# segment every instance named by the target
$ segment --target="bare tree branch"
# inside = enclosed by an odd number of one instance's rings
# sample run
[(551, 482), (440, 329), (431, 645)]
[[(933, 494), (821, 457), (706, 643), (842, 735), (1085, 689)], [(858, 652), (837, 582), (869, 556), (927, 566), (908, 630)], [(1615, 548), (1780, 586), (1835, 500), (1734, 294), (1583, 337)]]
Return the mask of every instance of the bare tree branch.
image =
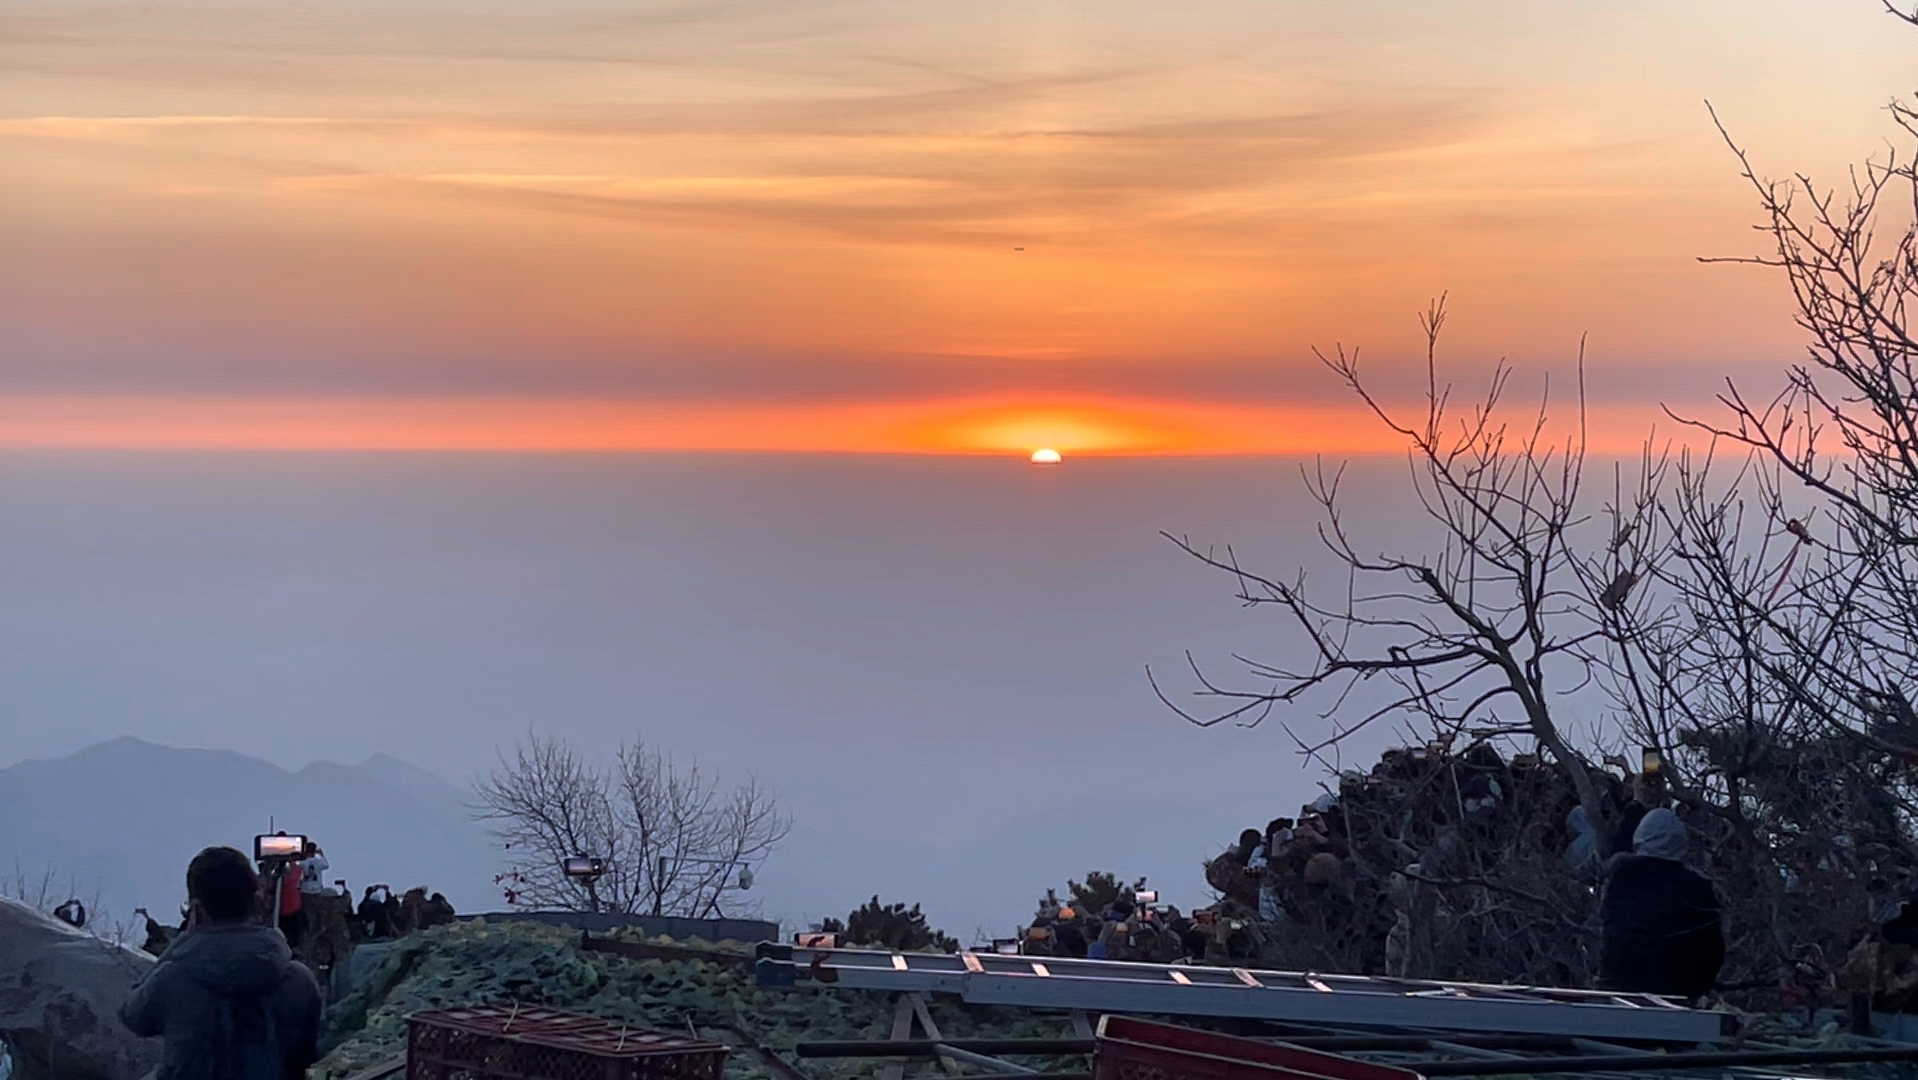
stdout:
[[(712, 917), (734, 909), (740, 871), (764, 859), (788, 833), (791, 821), (780, 812), (776, 797), (755, 778), (723, 794), (718, 779), (694, 762), (682, 765), (639, 740), (621, 746), (609, 766), (593, 766), (561, 739), (531, 735), (477, 785), (476, 816), (487, 822), (513, 866), (500, 879), (512, 905), (538, 908)], [(597, 879), (570, 878), (562, 870), (563, 861), (574, 854), (603, 858), (606, 872)]]
[(1425, 515), (1442, 530), (1438, 550), (1417, 556), (1363, 555), (1346, 529), (1337, 496), (1343, 468), (1329, 471), (1323, 462), (1304, 479), (1324, 514), (1318, 535), (1347, 571), (1344, 594), (1327, 603), (1308, 591), (1303, 573), (1288, 583), (1244, 568), (1231, 548), (1208, 550), (1167, 534), (1182, 551), (1233, 579), (1242, 604), (1279, 607), (1309, 647), (1304, 667), (1239, 658), (1258, 685), (1232, 688), (1212, 678), (1189, 656), (1194, 698), (1209, 704), (1203, 712), (1180, 706), (1148, 671), (1155, 693), (1187, 720), (1204, 727), (1227, 722), (1255, 725), (1277, 709), (1322, 692), (1332, 695), (1335, 714), (1358, 685), (1380, 678), (1398, 688), (1385, 703), (1351, 719), (1334, 715), (1324, 736), (1298, 739), (1300, 752), (1315, 759), (1387, 716), (1416, 716), (1434, 733), (1456, 733), (1477, 722), (1501, 724), (1501, 704), (1521, 714), (1526, 731), (1570, 772), (1594, 820), (1602, 820), (1596, 789), (1586, 775), (1590, 764), (1564, 735), (1552, 713), (1553, 698), (1590, 680), (1594, 651), (1604, 638), (1604, 610), (1624, 606), (1640, 566), (1595, 583), (1582, 576), (1570, 535), (1585, 519), (1579, 496), (1584, 459), (1583, 344), (1576, 431), (1561, 442), (1549, 435), (1549, 389), (1527, 427), (1514, 431), (1503, 422), (1500, 406), (1512, 373), (1503, 363), (1495, 367), (1483, 401), (1460, 414), (1438, 372), (1437, 345), (1448, 314), (1442, 296), (1419, 319), (1427, 341), (1425, 411), (1417, 419), (1402, 419), (1373, 394), (1361, 374), (1358, 352), (1340, 347), (1319, 356), (1381, 423), (1407, 441), (1413, 488)]

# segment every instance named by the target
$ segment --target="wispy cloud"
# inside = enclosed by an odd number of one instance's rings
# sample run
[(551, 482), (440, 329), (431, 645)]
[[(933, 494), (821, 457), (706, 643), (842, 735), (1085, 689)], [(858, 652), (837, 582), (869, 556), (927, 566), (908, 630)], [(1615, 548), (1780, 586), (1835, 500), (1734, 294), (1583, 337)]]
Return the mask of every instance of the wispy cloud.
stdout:
[[(1650, 406), (1662, 387), (1693, 386), (1687, 366), (1773, 363), (1793, 352), (1790, 322), (1755, 278), (1700, 268), (1690, 257), (1737, 246), (1748, 218), (1681, 74), (1699, 59), (1700, 8), (1553, 19), (1465, 4), (1316, 6), (1122, 0), (1098, 7), (989, 1), (903, 8), (884, 1), (484, 5), (460, 13), (351, 0), (323, 8), (21, 2), (0, 12), (10, 58), (0, 77), (0, 198), (24, 208), (0, 273), (0, 392), (560, 401), (601, 394), (643, 402), (900, 409), (961, 400), (1176, 401), (1285, 412), (1337, 397), (1309, 347), (1359, 340), (1391, 381), (1417, 362), (1412, 312), (1444, 288), (1456, 298), (1455, 355), (1557, 365), (1592, 331), (1595, 389)], [(1790, 31), (1738, 48), (1791, 56)]]
[(91, 138), (113, 138), (174, 129), (217, 128), (286, 128), (307, 129), (325, 127), (347, 128), (388, 127), (405, 122), (364, 118), (228, 115), (157, 115), (153, 116), (37, 116), (0, 119), (0, 137)]

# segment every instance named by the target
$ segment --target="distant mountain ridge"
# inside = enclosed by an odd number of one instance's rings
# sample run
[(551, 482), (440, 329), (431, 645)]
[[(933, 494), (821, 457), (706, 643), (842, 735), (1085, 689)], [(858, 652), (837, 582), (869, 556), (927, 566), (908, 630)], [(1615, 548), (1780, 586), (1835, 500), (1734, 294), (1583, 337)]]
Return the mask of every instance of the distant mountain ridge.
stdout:
[[(314, 836), (327, 850), (333, 878), (345, 878), (356, 895), (366, 884), (423, 885), (445, 893), (460, 912), (500, 910), (504, 900), (491, 879), (506, 861), (467, 806), (471, 794), (404, 760), (378, 754), (355, 765), (319, 761), (293, 771), (234, 751), (166, 747), (136, 738), (118, 738), (57, 759), (25, 761), (0, 770), (0, 881), (19, 871), (36, 880), (49, 865), (88, 894), (97, 882), (110, 915), (122, 919), (141, 904), (165, 920), (184, 897), (184, 869), (194, 853), (211, 843), (246, 848), (271, 817), (281, 828)], [(1188, 908), (1208, 898), (1199, 865), (1255, 821), (1172, 800), (1135, 798), (1044, 801), (993, 827), (975, 833), (922, 835), (916, 841), (799, 827), (761, 871), (752, 897), (771, 918), (840, 916), (872, 895), (923, 904), (935, 924), (969, 940), (976, 929), (1004, 937), (1028, 917), (1042, 892), (1096, 868), (1149, 878), (1168, 900)], [(909, 841), (926, 857), (907, 861), (896, 854)]]
[(403, 888), (418, 884), (443, 892), (463, 911), (498, 906), (491, 879), (499, 859), (482, 827), (472, 820), (461, 791), (426, 770), (387, 755), (376, 755), (357, 765), (317, 762), (293, 771), (233, 751), (169, 747), (125, 736), (56, 759), (24, 761), (0, 770), (0, 875), (37, 879), (50, 867), (63, 883), (71, 877), (84, 895), (97, 886), (106, 905), (119, 917), (142, 905), (164, 920), (184, 897), (184, 867), (198, 849), (220, 843), (245, 849), (270, 821), (290, 832), (305, 832), (326, 849), (333, 878), (345, 878), (354, 891), (377, 882)]

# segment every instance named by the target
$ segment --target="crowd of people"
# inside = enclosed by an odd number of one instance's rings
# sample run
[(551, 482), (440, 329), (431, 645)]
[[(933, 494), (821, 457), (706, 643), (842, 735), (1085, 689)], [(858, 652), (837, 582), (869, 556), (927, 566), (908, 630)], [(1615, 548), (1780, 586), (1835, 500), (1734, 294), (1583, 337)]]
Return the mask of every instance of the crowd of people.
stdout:
[[(1338, 793), (1325, 793), (1293, 817), (1244, 831), (1237, 843), (1206, 864), (1206, 881), (1221, 897), (1220, 908), (1256, 921), (1269, 942), (1311, 937), (1376, 939), (1382, 944), (1380, 974), (1448, 974), (1412, 970), (1422, 914), (1429, 923), (1444, 900), (1435, 886), (1449, 885), (1527, 829), (1512, 820), (1514, 786), (1528, 787), (1527, 811), (1546, 813), (1545, 828), (1530, 831), (1557, 849), (1572, 876), (1588, 875), (1598, 893), (1601, 940), (1595, 981), (1599, 988), (1694, 998), (1710, 992), (1726, 955), (1720, 905), (1711, 881), (1687, 865), (1690, 834), (1671, 807), (1655, 772), (1639, 772), (1599, 785), (1609, 830), (1602, 843), (1570, 785), (1530, 755), (1508, 762), (1482, 743), (1454, 756), (1445, 745), (1389, 751), (1369, 774), (1347, 774)], [(1352, 827), (1350, 800), (1368, 817), (1428, 818), (1382, 843), (1372, 831)], [(1433, 789), (1444, 792), (1442, 798), (1418, 798)]]
[(1050, 890), (1018, 945), (1021, 954), (1160, 963), (1196, 962), (1241, 963), (1256, 958), (1262, 949), (1261, 929), (1255, 920), (1215, 906), (1183, 914), (1175, 905), (1156, 903), (1156, 894), (1126, 890), (1095, 913), (1061, 900)]
[[(1455, 922), (1447, 888), (1481, 875), (1500, 858), (1525, 861), (1541, 848), (1552, 851), (1560, 883), (1596, 892), (1601, 943), (1584, 979), (1562, 967), (1537, 982), (1568, 986), (1589, 980), (1602, 988), (1692, 998), (1711, 992), (1726, 954), (1720, 907), (1712, 882), (1688, 865), (1690, 834), (1652, 771), (1613, 777), (1600, 783), (1601, 811), (1608, 830), (1601, 839), (1563, 773), (1526, 754), (1508, 761), (1482, 742), (1454, 755), (1446, 744), (1388, 751), (1370, 773), (1347, 773), (1338, 789), (1259, 829), (1246, 829), (1233, 845), (1205, 864), (1205, 878), (1218, 900), (1188, 915), (1125, 891), (1097, 911), (1047, 895), (1017, 948), (1025, 954), (1165, 962), (1251, 963), (1389, 975), (1463, 978), (1473, 981), (1526, 981), (1524, 972), (1453, 971), (1425, 945), (1437, 930)], [(1483, 932), (1471, 948), (1487, 948)]]
[[(455, 907), (441, 894), (419, 886), (397, 895), (384, 883), (366, 886), (356, 905), (346, 879), (326, 880), (331, 867), (322, 847), (309, 841), (299, 858), (264, 862), (256, 870), (256, 907), (262, 921), (276, 924), (294, 956), (320, 972), (330, 969), (362, 941), (391, 938), (449, 923), (456, 920)], [(135, 912), (146, 918), (144, 950), (158, 957), (189, 927), (190, 900), (177, 927), (164, 926), (142, 908)]]

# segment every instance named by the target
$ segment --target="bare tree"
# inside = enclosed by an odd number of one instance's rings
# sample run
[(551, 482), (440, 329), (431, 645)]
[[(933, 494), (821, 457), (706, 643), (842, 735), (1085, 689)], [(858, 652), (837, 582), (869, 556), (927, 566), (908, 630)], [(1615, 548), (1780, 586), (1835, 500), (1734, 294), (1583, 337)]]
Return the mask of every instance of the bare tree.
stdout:
[[(625, 836), (617, 824), (607, 775), (585, 761), (564, 740), (534, 734), (515, 746), (512, 759), (502, 753), (499, 765), (475, 785), (480, 804), (475, 815), (491, 823), (490, 831), (502, 844), (513, 867), (504, 878), (509, 905), (582, 911), (623, 910), (615, 898), (631, 889), (621, 887), (633, 875), (622, 856)], [(608, 877), (598, 881), (567, 876), (562, 869), (565, 858), (586, 854), (607, 860)]]
[[(1836, 191), (1801, 173), (1784, 182), (1764, 181), (1721, 123), (1719, 128), (1760, 204), (1768, 252), (1736, 261), (1784, 271), (1807, 342), (1807, 359), (1789, 370), (1779, 392), (1756, 400), (1728, 381), (1720, 419), (1681, 418), (1710, 445), (1680, 461), (1643, 520), (1662, 534), (1656, 575), (1670, 605), (1649, 625), (1618, 628), (1615, 686), (1626, 722), (1645, 741), (1673, 747), (1672, 794), (1715, 826), (1735, 957), (1780, 964), (1807, 947), (1828, 954), (1857, 940), (1884, 916), (1885, 902), (1918, 890), (1918, 773), (1918, 496), (1918, 345), (1908, 329), (1908, 311), (1918, 288), (1918, 174), (1898, 154), (1856, 168)], [(1918, 135), (1918, 112), (1894, 101), (1891, 114), (1908, 135)]]
[[(740, 872), (765, 858), (788, 833), (791, 821), (779, 811), (776, 797), (755, 778), (723, 792), (718, 778), (695, 763), (682, 765), (637, 739), (620, 747), (612, 763), (594, 766), (561, 739), (534, 735), (522, 743), (477, 785), (477, 816), (488, 822), (514, 865), (500, 880), (511, 904), (536, 908), (713, 917), (727, 914), (740, 888)], [(605, 873), (597, 878), (569, 878), (561, 867), (566, 858), (581, 855), (603, 859)]]
[[(1187, 656), (1199, 699), (1220, 703), (1206, 712), (1181, 707), (1153, 680), (1158, 696), (1192, 722), (1257, 724), (1279, 706), (1297, 705), (1322, 692), (1330, 701), (1320, 714), (1330, 728), (1307, 735), (1286, 724), (1301, 752), (1332, 765), (1326, 754), (1356, 732), (1392, 715), (1413, 717), (1446, 742), (1472, 731), (1530, 735), (1567, 770), (1592, 821), (1605, 820), (1587, 758), (1569, 741), (1552, 711), (1556, 697), (1590, 682), (1594, 648), (1603, 642), (1601, 610), (1625, 606), (1643, 569), (1630, 559), (1635, 549), (1619, 545), (1627, 560), (1602, 582), (1592, 582), (1572, 545), (1574, 528), (1583, 520), (1579, 493), (1585, 456), (1582, 385), (1575, 431), (1558, 441), (1548, 431), (1549, 394), (1527, 427), (1511, 429), (1499, 411), (1511, 371), (1499, 364), (1482, 403), (1461, 412), (1451, 406), (1451, 387), (1438, 381), (1437, 346), (1446, 315), (1442, 298), (1420, 318), (1427, 340), (1424, 416), (1408, 422), (1394, 415), (1362, 380), (1356, 351), (1317, 355), (1387, 427), (1406, 441), (1419, 507), (1443, 535), (1433, 552), (1368, 555), (1346, 528), (1338, 501), (1343, 469), (1328, 472), (1323, 462), (1304, 478), (1325, 513), (1318, 535), (1344, 568), (1345, 582), (1330, 601), (1309, 590), (1302, 572), (1287, 583), (1242, 567), (1232, 549), (1202, 549), (1183, 537), (1167, 537), (1197, 559), (1234, 577), (1241, 603), (1280, 608), (1307, 642), (1305, 665), (1242, 658), (1252, 685), (1227, 686)], [(1340, 715), (1355, 689), (1381, 676), (1395, 688), (1386, 701), (1349, 720)]]
[[(1550, 713), (1553, 696), (1592, 683), (1611, 693), (1619, 734), (1666, 752), (1665, 791), (1705, 842), (1694, 847), (1726, 897), (1729, 982), (1755, 987), (1838, 967), (1847, 950), (1868, 960), (1852, 985), (1918, 997), (1918, 957), (1887, 975), (1874, 925), (1918, 892), (1918, 469), (1918, 344), (1907, 325), (1918, 282), (1918, 171), (1899, 155), (1858, 168), (1836, 192), (1801, 174), (1782, 184), (1760, 179), (1743, 150), (1725, 136), (1761, 205), (1770, 251), (1737, 261), (1784, 271), (1809, 350), (1773, 397), (1753, 399), (1728, 382), (1720, 420), (1679, 419), (1704, 441), (1678, 453), (1647, 451), (1634, 485), (1615, 478), (1611, 499), (1588, 518), (1580, 506), (1581, 444), (1569, 441), (1554, 463), (1535, 433), (1511, 445), (1486, 421), (1504, 378), (1452, 438), (1439, 439), (1446, 396), (1428, 376), (1428, 420), (1422, 428), (1396, 423), (1364, 390), (1343, 351), (1328, 362), (1410, 446), (1423, 506), (1446, 538), (1432, 557), (1362, 557), (1338, 521), (1335, 476), (1314, 483), (1328, 516), (1322, 536), (1348, 569), (1347, 598), (1331, 606), (1308, 600), (1302, 578), (1289, 586), (1244, 571), (1231, 555), (1182, 547), (1235, 576), (1245, 603), (1281, 605), (1307, 637), (1314, 663), (1300, 671), (1253, 661), (1260, 686), (1224, 688), (1194, 668), (1201, 694), (1226, 704), (1194, 722), (1251, 721), (1327, 686), (1336, 710), (1356, 685), (1383, 674), (1400, 692), (1383, 706), (1298, 743), (1314, 755), (1387, 714), (1420, 716), (1441, 737), (1529, 734), (1566, 770), (1592, 822), (1594, 783), (1617, 783), (1590, 765)], [(1485, 922), (1497, 906), (1589, 930), (1589, 901), (1531, 886), (1498, 866), (1540, 862), (1564, 837), (1512, 820), (1481, 826), (1469, 882), (1454, 869), (1432, 881), (1430, 861), (1411, 874), (1404, 814), (1385, 801), (1350, 839), (1362, 877), (1436, 886), (1475, 941), (1456, 961), (1526, 930), (1524, 922)], [(1406, 766), (1389, 760), (1364, 783), (1405, 786)], [(1895, 102), (1891, 113), (1908, 135), (1918, 135), (1918, 108)], [(1496, 715), (1507, 701), (1519, 707), (1512, 723)], [(1425, 322), (1436, 340), (1438, 309)]]
[(636, 742), (619, 753), (619, 786), (625, 797), (622, 807), (633, 838), (632, 849), (643, 868), (642, 890), (655, 911), (673, 910), (701, 916), (720, 915), (722, 903), (734, 888), (741, 868), (762, 860), (785, 836), (791, 824), (778, 810), (775, 797), (754, 777), (722, 795), (717, 777), (704, 773), (696, 763), (681, 767), (663, 753)]

